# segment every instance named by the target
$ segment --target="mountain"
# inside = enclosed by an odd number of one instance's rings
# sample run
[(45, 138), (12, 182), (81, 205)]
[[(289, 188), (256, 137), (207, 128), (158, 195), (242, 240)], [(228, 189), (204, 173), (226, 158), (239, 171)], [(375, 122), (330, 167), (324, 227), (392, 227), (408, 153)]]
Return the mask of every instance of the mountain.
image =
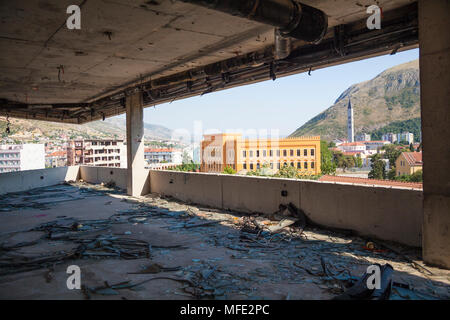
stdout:
[(347, 105), (350, 98), (354, 111), (355, 134), (363, 133), (373, 133), (378, 136), (383, 128), (396, 128), (388, 125), (398, 122), (420, 118), (420, 93), (419, 70), (419, 61), (415, 60), (410, 62), (393, 67), (384, 71), (371, 80), (352, 85), (339, 96), (333, 105), (307, 122), (290, 135), (299, 136), (320, 135), (322, 139), (329, 141), (338, 138), (347, 139)]
[[(57, 139), (63, 134), (71, 138), (81, 136), (86, 139), (93, 138), (116, 138), (124, 139), (126, 136), (126, 122), (125, 118), (119, 117), (108, 118), (103, 121), (95, 121), (81, 125), (73, 124), (21, 119), (10, 118), (10, 126), (11, 134), (7, 136), (4, 132), (6, 127), (6, 117), (0, 117), (0, 133), (5, 139), (6, 137), (18, 140), (26, 140), (39, 139), (39, 137), (45, 137), (51, 139)], [(144, 123), (144, 134), (146, 139), (151, 140), (163, 140), (170, 139), (172, 135), (172, 131), (164, 126), (146, 123)]]

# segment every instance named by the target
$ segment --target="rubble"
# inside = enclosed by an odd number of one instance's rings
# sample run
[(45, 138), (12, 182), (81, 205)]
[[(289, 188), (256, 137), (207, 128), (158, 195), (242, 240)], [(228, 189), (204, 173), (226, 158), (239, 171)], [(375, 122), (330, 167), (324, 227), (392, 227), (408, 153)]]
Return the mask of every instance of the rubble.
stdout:
[[(393, 270), (390, 274), (389, 295), (371, 293), (370, 298), (409, 299), (450, 299), (450, 273), (434, 268), (414, 268), (413, 261), (419, 265), (416, 249), (387, 244), (376, 239), (362, 238), (344, 231), (320, 229), (299, 209), (292, 204), (280, 205), (279, 210), (271, 215), (240, 213), (198, 206), (155, 195), (150, 195), (137, 199), (126, 196), (118, 189), (78, 182), (72, 184), (34, 190), (31, 194), (17, 194), (11, 199), (40, 194), (49, 196), (53, 192), (69, 199), (68, 195), (85, 199), (109, 196), (98, 204), (111, 213), (108, 217), (93, 219), (83, 219), (59, 214), (55, 220), (48, 217), (36, 218), (46, 220), (26, 229), (0, 234), (0, 297), (2, 292), (2, 284), (15, 274), (42, 269), (42, 279), (51, 284), (58, 275), (58, 265), (72, 261), (112, 261), (119, 266), (122, 260), (138, 262), (112, 280), (105, 275), (103, 282), (84, 286), (82, 297), (145, 295), (146, 290), (152, 290), (144, 285), (151, 281), (169, 281), (177, 285), (166, 288), (164, 293), (166, 297), (180, 296), (192, 299), (247, 299), (262, 298), (266, 295), (280, 299), (297, 299), (303, 297), (329, 299), (337, 297), (355, 298), (350, 289), (356, 285), (368, 266), (375, 264), (392, 266)], [(165, 243), (157, 237), (166, 236), (177, 241), (181, 236), (191, 240)], [(45, 245), (56, 249), (38, 253), (32, 250)], [(143, 233), (148, 227), (152, 227), (161, 234)], [(37, 209), (32, 207), (19, 207), (24, 212)], [(16, 236), (24, 241), (9, 241)], [(116, 209), (117, 202), (122, 204), (120, 209)], [(59, 204), (48, 203), (50, 208)], [(1, 198), (2, 204), (9, 200)], [(273, 285), (279, 289), (272, 290)]]

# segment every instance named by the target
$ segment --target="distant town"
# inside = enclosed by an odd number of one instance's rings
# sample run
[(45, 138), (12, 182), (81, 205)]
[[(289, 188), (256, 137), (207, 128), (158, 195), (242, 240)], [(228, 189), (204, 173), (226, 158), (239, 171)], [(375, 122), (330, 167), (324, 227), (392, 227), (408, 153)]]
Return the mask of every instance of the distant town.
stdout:
[[(199, 145), (186, 145), (177, 140), (150, 140), (145, 143), (144, 156), (147, 169), (188, 171), (305, 179), (318, 179), (324, 181), (371, 183), (375, 184), (379, 181), (390, 181), (420, 183), (422, 179), (422, 146), (412, 132), (393, 132), (384, 134), (381, 140), (371, 140), (371, 135), (363, 132), (355, 136), (354, 127), (353, 107), (349, 98), (347, 110), (347, 139), (321, 140), (320, 136), (302, 137), (290, 137), (278, 139), (247, 139), (238, 133), (216, 134), (205, 135)], [(6, 143), (8, 138), (4, 137), (0, 146), (0, 173), (78, 165), (127, 168), (126, 141), (122, 139), (90, 139), (80, 136), (73, 139), (64, 134), (55, 139), (34, 143), (24, 143), (20, 144)]]

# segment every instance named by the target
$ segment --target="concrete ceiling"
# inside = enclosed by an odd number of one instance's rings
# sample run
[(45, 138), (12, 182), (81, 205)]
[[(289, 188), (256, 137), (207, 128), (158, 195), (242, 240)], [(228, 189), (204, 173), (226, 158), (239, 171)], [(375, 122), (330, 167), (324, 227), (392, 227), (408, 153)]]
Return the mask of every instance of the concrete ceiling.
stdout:
[[(176, 74), (213, 63), (245, 55), (254, 52), (260, 52), (272, 47), (274, 42), (273, 27), (190, 4), (171, 0), (39, 0), (35, 1), (15, 0), (0, 0), (0, 100), (28, 105), (45, 104), (88, 104), (117, 93), (132, 85)], [(367, 18), (366, 7), (375, 2), (371, 0), (305, 0), (301, 2), (322, 10), (328, 15), (330, 35), (334, 26), (347, 24)], [(81, 6), (81, 30), (69, 30), (66, 26), (66, 8), (73, 3)], [(376, 1), (385, 12), (411, 4), (413, 0), (382, 0)], [(300, 47), (306, 43), (297, 41), (293, 46)], [(93, 118), (76, 121), (83, 122), (99, 118), (98, 114)], [(14, 115), (14, 108), (11, 104), (7, 109)], [(2, 114), (6, 114), (6, 109), (1, 109)], [(241, 84), (253, 81), (248, 79)], [(107, 116), (114, 114), (107, 111)]]

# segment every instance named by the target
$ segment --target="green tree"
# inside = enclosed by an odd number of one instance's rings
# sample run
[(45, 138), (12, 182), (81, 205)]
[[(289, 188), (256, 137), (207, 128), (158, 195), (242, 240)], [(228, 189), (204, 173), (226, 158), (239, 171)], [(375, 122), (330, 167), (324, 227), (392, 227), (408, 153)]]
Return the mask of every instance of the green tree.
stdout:
[(187, 151), (183, 151), (182, 158), (182, 163), (185, 164), (192, 163), (192, 158)]
[(411, 152), (414, 152), (415, 150), (413, 144), (414, 143), (410, 143), (410, 144), (409, 148)]
[(355, 159), (355, 163), (356, 167), (361, 168), (363, 166), (363, 162), (360, 154), (357, 154)]
[(298, 176), (298, 171), (295, 167), (287, 165), (283, 165), (275, 175), (276, 177), (291, 178), (297, 178)]
[(378, 153), (371, 156), (371, 170), (367, 176), (371, 179), (385, 179), (386, 177), (385, 164), (383, 160), (381, 159), (381, 155)]
[(324, 174), (335, 174), (336, 170), (336, 165), (333, 161), (333, 155), (331, 151), (329, 149), (328, 145), (326, 141), (321, 141), (320, 148), (321, 146), (321, 172)]
[(422, 170), (419, 170), (415, 172), (410, 176), (410, 181), (413, 182), (422, 182), (423, 180), (423, 175)]
[(236, 171), (230, 166), (226, 166), (223, 171), (224, 174), (236, 174)]
[(387, 178), (390, 180), (395, 180), (396, 178), (396, 171), (395, 167), (390, 167), (392, 168), (388, 171), (387, 176)]
[(389, 160), (389, 163), (391, 167), (395, 167), (395, 163), (397, 159), (403, 151), (396, 148), (396, 146), (391, 144), (384, 147), (383, 147), (385, 151), (384, 156), (384, 158)]

